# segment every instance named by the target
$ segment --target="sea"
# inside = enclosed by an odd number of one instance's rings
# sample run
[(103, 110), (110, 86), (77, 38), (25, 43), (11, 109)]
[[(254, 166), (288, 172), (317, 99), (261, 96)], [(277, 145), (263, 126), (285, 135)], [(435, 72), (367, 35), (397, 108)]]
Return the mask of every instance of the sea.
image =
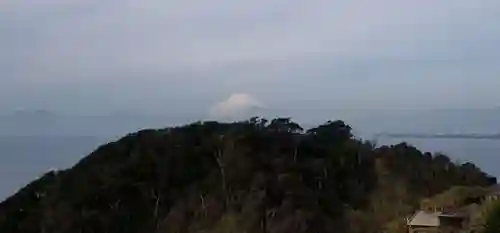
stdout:
[[(131, 124), (129, 120), (118, 126), (116, 122), (98, 121), (102, 124), (73, 124), (80, 125), (80, 130), (68, 130), (72, 124), (66, 123), (61, 127), (55, 127), (53, 131), (46, 128), (42, 131), (32, 132), (25, 130), (21, 135), (8, 132), (21, 132), (11, 124), (6, 124), (11, 130), (0, 130), (0, 201), (13, 194), (31, 181), (39, 177), (49, 170), (69, 168), (101, 145), (118, 139), (127, 133), (136, 131), (142, 128), (159, 128), (167, 126), (159, 118), (156, 122), (140, 121), (135, 121)], [(447, 138), (413, 138), (376, 136), (380, 131), (398, 133), (423, 133), (450, 132), (443, 128), (438, 128), (446, 125), (461, 132), (485, 132), (485, 129), (494, 129), (500, 125), (500, 117), (498, 123), (487, 122), (490, 127), (470, 127), (480, 125), (473, 122), (469, 124), (457, 124), (456, 120), (454, 125), (449, 125), (449, 121), (434, 122), (429, 126), (428, 122), (419, 117), (410, 119), (391, 120), (379, 118), (379, 120), (368, 119), (364, 120), (360, 118), (352, 120), (355, 135), (367, 140), (375, 140), (378, 145), (386, 145), (406, 142), (415, 146), (422, 151), (445, 153), (453, 160), (459, 162), (472, 162), (489, 174), (500, 178), (500, 140), (487, 139)], [(401, 127), (404, 125), (411, 125), (412, 127)], [(106, 127), (114, 124), (112, 128)]]

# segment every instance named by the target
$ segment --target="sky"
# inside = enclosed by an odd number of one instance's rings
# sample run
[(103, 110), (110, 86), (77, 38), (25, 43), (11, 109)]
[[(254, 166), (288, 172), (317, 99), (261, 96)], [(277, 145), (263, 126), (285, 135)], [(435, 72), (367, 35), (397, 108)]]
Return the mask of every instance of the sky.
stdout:
[[(210, 118), (232, 119), (240, 118), (264, 111), (289, 112), (319, 121), (329, 118), (327, 109), (351, 109), (363, 111), (368, 110), (472, 109), (500, 107), (500, 0), (314, 0), (253, 0), (249, 1), (217, 0), (0, 0), (0, 115), (23, 110), (45, 110), (61, 114), (80, 115), (138, 114), (167, 115), (177, 119)], [(17, 156), (0, 156), (0, 182), (10, 187), (0, 189), (0, 199), (20, 184), (52, 166), (67, 166), (100, 142), (91, 142), (80, 149), (65, 141), (51, 143), (42, 141), (34, 146), (16, 146), (9, 154)], [(414, 132), (418, 130), (453, 132), (462, 128), (475, 128), (466, 132), (498, 132), (498, 115), (488, 114), (480, 118), (475, 112), (450, 115), (460, 115), (458, 120), (436, 114), (426, 118), (416, 115), (408, 121), (373, 120), (353, 123), (368, 131)], [(150, 126), (140, 122), (135, 125), (112, 118), (112, 122), (99, 120), (99, 132), (112, 130), (132, 132), (135, 128)], [(58, 122), (52, 131), (66, 133), (75, 126), (83, 129), (77, 133), (96, 133), (96, 125), (72, 121)], [(16, 124), (0, 121), (1, 132), (20, 132), (21, 125), (47, 134), (49, 124)], [(438, 142), (439, 146), (458, 146), (447, 151), (453, 154), (466, 154), (465, 143)], [(496, 142), (490, 146), (468, 146), (473, 153), (483, 147), (487, 156), (497, 153)], [(32, 162), (33, 149), (38, 159), (46, 158), (43, 153), (70, 157), (47, 157), (46, 161)], [(478, 159), (480, 167), (497, 164), (490, 158)], [(425, 149), (434, 150), (440, 147), (421, 145)]]
[(333, 1), (264, 0), (242, 1), (218, 0), (205, 1), (183, 0), (43, 0), (2, 0), (0, 4), (0, 113), (11, 112), (21, 109), (41, 109), (70, 114), (103, 114), (119, 112), (133, 112), (227, 117), (257, 107), (290, 109), (323, 108), (384, 109), (485, 108), (498, 106), (500, 81), (500, 0), (426, 0), (412, 1), (390, 0), (377, 1), (371, 0)]

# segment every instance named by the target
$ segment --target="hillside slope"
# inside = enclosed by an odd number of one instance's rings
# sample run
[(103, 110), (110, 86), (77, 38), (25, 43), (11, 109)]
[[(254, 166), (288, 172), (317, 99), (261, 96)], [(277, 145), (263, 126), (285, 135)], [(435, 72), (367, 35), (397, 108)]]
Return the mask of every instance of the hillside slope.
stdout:
[(119, 140), (100, 147), (68, 170), (49, 172), (0, 204), (0, 232), (11, 233), (47, 232), (52, 233), (81, 232), (135, 233), (158, 232), (202, 232), (206, 233), (245, 232), (287, 233), (302, 232), (379, 232), (383, 229), (390, 229), (392, 219), (414, 211), (421, 199), (444, 191), (455, 185), (470, 186), (484, 186), (496, 183), (496, 179), (492, 178), (470, 163), (454, 164), (447, 156), (424, 153), (407, 144), (377, 147), (370, 143), (356, 138), (351, 134), (351, 128), (342, 121), (331, 121), (304, 132), (300, 126), (287, 118), (278, 118), (271, 121), (255, 118), (235, 123), (199, 122), (181, 127), (142, 131), (128, 135)]

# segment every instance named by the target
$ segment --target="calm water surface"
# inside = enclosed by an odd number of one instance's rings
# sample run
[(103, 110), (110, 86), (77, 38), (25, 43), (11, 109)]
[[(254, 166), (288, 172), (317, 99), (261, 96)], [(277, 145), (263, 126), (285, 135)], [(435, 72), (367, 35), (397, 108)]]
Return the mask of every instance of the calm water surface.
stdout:
[[(15, 136), (11, 137), (5, 136), (0, 136), (0, 200), (12, 194), (20, 188), (48, 170), (52, 168), (68, 168), (102, 144), (110, 141), (116, 139), (116, 137), (91, 137), (69, 136)], [(463, 162), (472, 161), (483, 170), (497, 177), (500, 177), (500, 140), (464, 139), (435, 139), (413, 138), (388, 138), (380, 137), (376, 139), (379, 145), (386, 144), (395, 144), (405, 141), (415, 146), (423, 151), (436, 152), (441, 152), (450, 156), (453, 160), (457, 160)], [(365, 139), (370, 139), (370, 137), (365, 137)]]

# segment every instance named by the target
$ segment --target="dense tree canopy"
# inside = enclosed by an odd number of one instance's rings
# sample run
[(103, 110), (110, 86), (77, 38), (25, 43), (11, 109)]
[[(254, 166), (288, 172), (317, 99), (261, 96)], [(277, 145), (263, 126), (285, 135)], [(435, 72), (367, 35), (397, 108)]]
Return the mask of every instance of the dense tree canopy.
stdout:
[(289, 118), (264, 119), (255, 117), (247, 121), (234, 123), (198, 122), (184, 126), (157, 130), (142, 130), (100, 147), (68, 170), (49, 172), (0, 204), (0, 232), (19, 233), (43, 232), (52, 233), (75, 232), (87, 233), (96, 232), (120, 233), (165, 232), (206, 232), (223, 233), (227, 232), (272, 233), (315, 232), (379, 232), (394, 225), (394, 219), (417, 208), (422, 199), (442, 192), (453, 186), (486, 186), (497, 182), (472, 164), (455, 164), (446, 155), (425, 153), (405, 143), (396, 145), (376, 147), (373, 143), (356, 138), (352, 135), (350, 126), (341, 121), (330, 121), (311, 129), (305, 130)]

